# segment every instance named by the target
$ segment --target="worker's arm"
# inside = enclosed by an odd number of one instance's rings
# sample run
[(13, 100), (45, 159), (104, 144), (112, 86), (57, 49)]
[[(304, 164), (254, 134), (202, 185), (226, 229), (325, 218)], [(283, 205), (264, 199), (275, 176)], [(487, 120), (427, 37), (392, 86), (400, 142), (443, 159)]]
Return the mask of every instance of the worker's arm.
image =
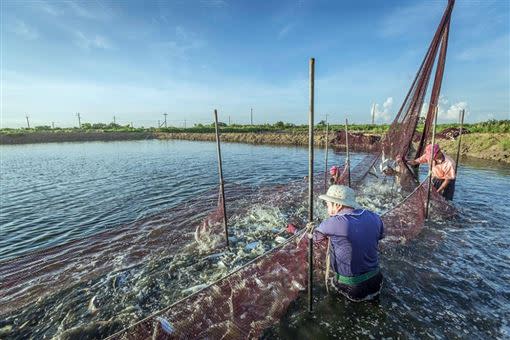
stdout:
[(448, 185), (449, 184), (451, 180), (447, 178), (446, 178), (441, 185), (437, 190), (438, 193), (442, 193)]
[(406, 162), (410, 165), (416, 165), (426, 163), (428, 163), (428, 161), (425, 154), (414, 160), (409, 160)]

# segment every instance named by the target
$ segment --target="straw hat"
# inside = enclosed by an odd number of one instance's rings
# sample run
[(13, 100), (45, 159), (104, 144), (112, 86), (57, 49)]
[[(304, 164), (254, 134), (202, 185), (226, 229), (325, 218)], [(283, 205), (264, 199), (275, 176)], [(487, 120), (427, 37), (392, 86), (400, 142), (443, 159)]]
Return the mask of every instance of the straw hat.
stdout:
[(319, 199), (349, 207), (356, 209), (361, 208), (356, 201), (355, 196), (356, 196), (354, 190), (346, 186), (340, 185), (331, 185), (328, 190), (327, 193), (319, 196)]

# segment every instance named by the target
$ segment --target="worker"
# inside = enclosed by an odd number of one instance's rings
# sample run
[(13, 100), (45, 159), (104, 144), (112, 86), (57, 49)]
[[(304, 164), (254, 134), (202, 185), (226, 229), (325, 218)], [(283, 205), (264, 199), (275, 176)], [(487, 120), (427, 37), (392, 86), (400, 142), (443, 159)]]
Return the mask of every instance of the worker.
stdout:
[(376, 214), (368, 210), (361, 209), (356, 202), (354, 189), (341, 185), (332, 185), (324, 195), (318, 197), (326, 202), (329, 218), (325, 220), (314, 230), (313, 237), (316, 243), (328, 237), (330, 242), (330, 264), (335, 273), (332, 282), (337, 291), (352, 301), (357, 301), (371, 300), (379, 295), (382, 285), (383, 278), (379, 266), (379, 254), (378, 243), (383, 237), (384, 228), (381, 218)]
[(330, 177), (331, 175), (329, 182), (330, 185), (336, 184), (340, 184), (340, 179), (341, 181), (340, 175), (341, 177), (340, 168), (337, 166), (332, 166), (330, 169)]
[(434, 187), (442, 196), (448, 200), (452, 200), (455, 189), (455, 163), (452, 158), (441, 151), (438, 144), (430, 144), (426, 146), (425, 154), (414, 160), (406, 162), (411, 165), (416, 165), (425, 163), (429, 164), (432, 157), (432, 179)]

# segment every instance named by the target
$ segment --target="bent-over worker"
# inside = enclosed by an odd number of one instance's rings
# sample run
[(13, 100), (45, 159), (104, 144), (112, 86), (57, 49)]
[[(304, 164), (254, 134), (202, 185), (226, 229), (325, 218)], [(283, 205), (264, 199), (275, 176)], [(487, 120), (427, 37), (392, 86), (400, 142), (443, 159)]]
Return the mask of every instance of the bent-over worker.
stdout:
[(383, 276), (380, 271), (378, 241), (383, 238), (383, 222), (377, 214), (359, 207), (355, 200), (355, 191), (347, 186), (337, 185), (331, 185), (325, 195), (320, 195), (319, 198), (326, 201), (329, 218), (323, 221), (314, 232), (314, 241), (319, 242), (326, 237), (330, 237), (330, 264), (336, 275), (332, 280), (333, 284), (337, 291), (353, 301), (360, 301), (373, 299), (379, 294), (382, 284)]
[(441, 151), (438, 144), (428, 144), (424, 155), (412, 161), (408, 161), (408, 164), (412, 165), (416, 165), (430, 162), (431, 157), (433, 158), (432, 165), (432, 176), (433, 184), (437, 191), (439, 193), (448, 200), (452, 200), (454, 195), (455, 187), (455, 163), (452, 158)]

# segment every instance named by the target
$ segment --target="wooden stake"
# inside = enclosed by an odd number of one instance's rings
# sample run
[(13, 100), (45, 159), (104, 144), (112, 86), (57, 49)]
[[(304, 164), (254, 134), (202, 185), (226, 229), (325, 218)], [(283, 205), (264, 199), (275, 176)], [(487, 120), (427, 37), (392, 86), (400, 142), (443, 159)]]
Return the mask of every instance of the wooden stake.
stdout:
[(345, 136), (346, 156), (346, 164), (348, 175), (348, 186), (351, 187), (351, 182), (350, 163), (349, 143), (348, 128), (348, 119), (346, 119), (345, 124)]
[(457, 178), (457, 171), (460, 157), (461, 141), (462, 134), (463, 130), (463, 124), (465, 111), (463, 108), (459, 113), (460, 123), (459, 134), (458, 138), (457, 153), (455, 165), (455, 174)]
[[(314, 153), (314, 79), (315, 59), (311, 57), (309, 64), (310, 89), (309, 119), (309, 173), (308, 177), (309, 191), (308, 204), (309, 202), (308, 222), (313, 223), (313, 175)], [(312, 313), (313, 295), (313, 238), (309, 238), (308, 243), (308, 311)]]
[(226, 205), (225, 198), (224, 181), (222, 167), (222, 161), (220, 143), (220, 138), (218, 124), (218, 119), (217, 110), (214, 110), (215, 126), (216, 137), (217, 147), (218, 167), (220, 184), (221, 198), (222, 202), (224, 226), (225, 238), (227, 248), (229, 248), (228, 230), (227, 219)]
[(329, 138), (329, 123), (327, 123), (326, 127), (325, 152), (325, 165), (324, 184), (324, 191), (327, 191), (328, 168), (328, 156)]
[(428, 186), (427, 199), (426, 203), (425, 218), (428, 219), (429, 212), (430, 198), (432, 187), (432, 174), (433, 160), (435, 156), (434, 153), (435, 135), (436, 131), (437, 119), (437, 114), (438, 110), (437, 106), (436, 106), (434, 114), (434, 121), (432, 135), (432, 151), (431, 156), (429, 161)]

